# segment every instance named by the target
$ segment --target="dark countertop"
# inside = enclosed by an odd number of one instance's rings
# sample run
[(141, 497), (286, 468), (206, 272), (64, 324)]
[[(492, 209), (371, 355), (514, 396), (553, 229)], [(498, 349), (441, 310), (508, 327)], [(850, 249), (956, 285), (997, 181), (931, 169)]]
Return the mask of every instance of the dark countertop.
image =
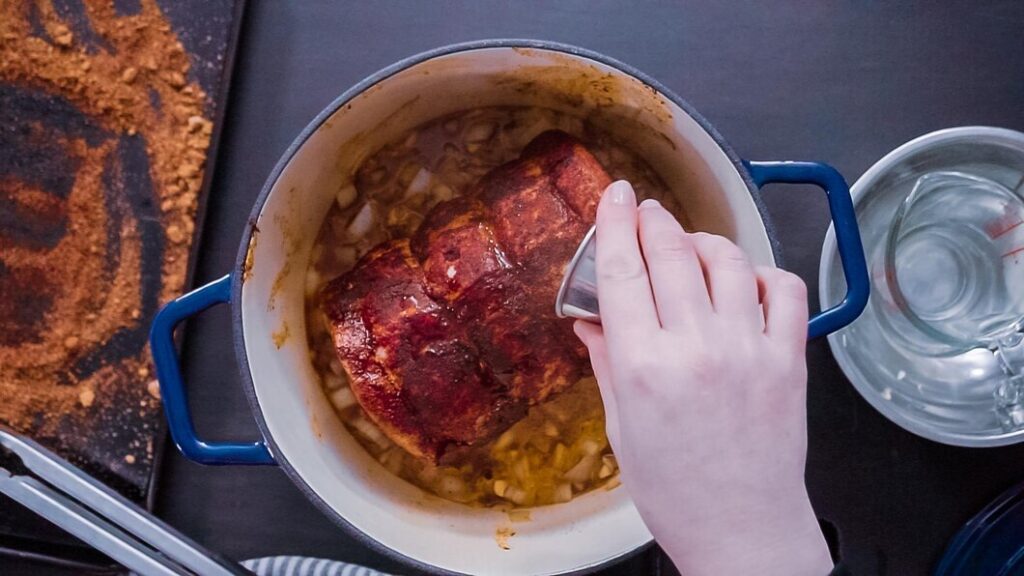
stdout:
[[(768, 3), (672, 2), (638, 4), (590, 0), (520, 3), (497, 1), (422, 3), (251, 2), (246, 16), (195, 281), (198, 286), (230, 270), (252, 202), (279, 156), (310, 119), (342, 91), (377, 70), (415, 52), (455, 42), (490, 37), (531, 37), (575, 44), (602, 52), (647, 72), (690, 101), (746, 159), (825, 160), (838, 168), (851, 183), (879, 157), (911, 138), (942, 127), (985, 123), (1024, 131), (1024, 4), (1018, 0), (939, 2), (811, 2), (795, 0)], [(930, 571), (946, 543), (960, 525), (996, 495), (1024, 477), (1024, 446), (979, 450), (948, 447), (917, 438), (885, 420), (864, 402), (841, 374), (824, 340), (810, 343), (810, 441), (808, 484), (817, 512), (839, 530), (843, 554), (856, 575), (914, 575)], [(280, 470), (268, 468), (205, 468), (185, 461), (170, 446), (159, 488), (158, 514), (202, 543), (237, 558), (277, 554), (305, 554), (353, 561), (396, 571), (400, 568), (361, 548), (309, 504)], [(240, 388), (226, 308), (196, 319), (188, 328), (184, 353), (187, 379), (200, 431), (209, 438), (254, 438), (257, 431)], [(828, 220), (824, 197), (811, 189), (777, 187), (766, 194), (789, 268), (800, 273), (816, 295), (819, 251)], [(653, 571), (656, 553), (650, 553), (606, 574), (632, 574)]]

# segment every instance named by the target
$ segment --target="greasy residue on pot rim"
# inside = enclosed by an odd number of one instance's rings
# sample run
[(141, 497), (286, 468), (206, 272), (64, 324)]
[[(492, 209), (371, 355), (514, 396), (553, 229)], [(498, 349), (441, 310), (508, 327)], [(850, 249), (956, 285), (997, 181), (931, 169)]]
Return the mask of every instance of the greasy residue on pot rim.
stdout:
[(281, 349), (291, 335), (289, 326), (286, 320), (281, 323), (280, 328), (272, 333), (272, 339), (275, 346), (277, 349)]
[(246, 255), (242, 265), (241, 274), (241, 279), (242, 283), (248, 281), (252, 276), (252, 272), (254, 264), (254, 257), (260, 230), (255, 223), (250, 223), (251, 228), (251, 232), (248, 244)]
[(543, 62), (535, 66), (530, 66), (526, 72), (507, 72), (496, 75), (497, 85), (519, 91), (530, 93), (540, 90), (553, 96), (555, 100), (576, 109), (582, 106), (585, 110), (584, 117), (612, 107), (623, 116), (624, 102), (632, 100), (631, 104), (638, 107), (632, 110), (633, 119), (644, 110), (661, 124), (671, 124), (673, 117), (670, 105), (655, 88), (630, 75), (603, 71), (583, 57), (531, 48), (513, 47), (516, 53)]
[(293, 224), (290, 215), (297, 214), (295, 204), (300, 193), (295, 187), (290, 187), (285, 196), (286, 210), (275, 213), (273, 217), (274, 224), (280, 232), (284, 242), (284, 253), (283, 262), (273, 282), (267, 306), (267, 311), (272, 311), (276, 306), (276, 301), (288, 277), (291, 273), (301, 246), (302, 233), (294, 228), (297, 224)]

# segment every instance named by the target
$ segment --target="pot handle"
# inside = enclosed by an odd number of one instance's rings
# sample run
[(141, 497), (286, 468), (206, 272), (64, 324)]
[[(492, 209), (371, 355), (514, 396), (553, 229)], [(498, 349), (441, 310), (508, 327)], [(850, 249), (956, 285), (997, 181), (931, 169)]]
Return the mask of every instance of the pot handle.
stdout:
[(171, 437), (184, 456), (198, 463), (216, 465), (273, 465), (275, 461), (264, 439), (247, 443), (210, 443), (197, 438), (179, 365), (179, 361), (173, 338), (175, 327), (184, 320), (217, 304), (228, 303), (230, 299), (231, 277), (227, 275), (192, 291), (168, 303), (157, 313), (150, 330), (150, 345)]
[(804, 183), (818, 185), (827, 195), (831, 218), (835, 229), (838, 249), (847, 287), (847, 294), (840, 303), (830, 309), (818, 312), (809, 321), (808, 338), (812, 339), (835, 332), (849, 324), (861, 314), (867, 304), (870, 287), (864, 252), (849, 187), (839, 172), (827, 164), (812, 162), (761, 162), (743, 161), (754, 182), (759, 188), (770, 183)]

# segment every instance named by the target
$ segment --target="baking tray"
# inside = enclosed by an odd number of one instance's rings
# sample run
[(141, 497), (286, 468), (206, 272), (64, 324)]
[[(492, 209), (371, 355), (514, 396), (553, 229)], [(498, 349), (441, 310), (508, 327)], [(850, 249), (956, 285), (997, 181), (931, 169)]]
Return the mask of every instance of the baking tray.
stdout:
[[(178, 37), (191, 63), (187, 81), (196, 83), (206, 94), (202, 115), (212, 122), (201, 183), (197, 192), (196, 208), (191, 217), (194, 226), (184, 284), (190, 286), (211, 179), (214, 171), (236, 49), (238, 44), (245, 5), (245, 0), (156, 0), (156, 4), (172, 33)], [(120, 410), (104, 410), (104, 415), (85, 438), (62, 438), (59, 430), (46, 442), (78, 466), (149, 510), (153, 508), (166, 434), (161, 409), (125, 406)], [(77, 572), (97, 574), (121, 572), (109, 559), (17, 504), (0, 496), (0, 566), (3, 555), (68, 567)], [(13, 119), (28, 125), (45, 117), (45, 122), (57, 123), (63, 134), (76, 130), (66, 125), (80, 122), (77, 111), (62, 108), (62, 103), (38, 92), (30, 81), (20, 84), (0, 77), (0, 95), (9, 103), (15, 103), (25, 115)], [(33, 33), (59, 45), (59, 33), (43, 21), (56, 15), (76, 39), (87, 46), (86, 53), (109, 49), (90, 27), (82, 3), (58, 1), (29, 9)], [(154, 296), (151, 303), (142, 302), (139, 321), (133, 330), (120, 330), (95, 356), (144, 352), (148, 319), (159, 303)], [(147, 255), (153, 258), (142, 231), (141, 283), (154, 281), (150, 277), (155, 272), (158, 287), (161, 282), (160, 253), (156, 253), (157, 267), (147, 266)], [(126, 17), (125, 22), (145, 8), (146, 2), (118, 0), (113, 3), (117, 18)], [(7, 155), (0, 149), (0, 168), (23, 169), (10, 148)], [(7, 220), (17, 215), (17, 207), (0, 201), (0, 212), (7, 210)], [(124, 171), (139, 170), (128, 153), (128, 161), (121, 160)], [(141, 158), (144, 174), (151, 159)], [(125, 187), (137, 182), (123, 176)], [(158, 223), (156, 232), (166, 234), (166, 223), (162, 231)], [(79, 133), (87, 139), (89, 126)], [(143, 202), (142, 209), (158, 209)], [(30, 237), (33, 229), (26, 228), (25, 236)], [(139, 381), (144, 383), (147, 376), (140, 374)], [(139, 445), (139, 439), (145, 439), (147, 446)]]

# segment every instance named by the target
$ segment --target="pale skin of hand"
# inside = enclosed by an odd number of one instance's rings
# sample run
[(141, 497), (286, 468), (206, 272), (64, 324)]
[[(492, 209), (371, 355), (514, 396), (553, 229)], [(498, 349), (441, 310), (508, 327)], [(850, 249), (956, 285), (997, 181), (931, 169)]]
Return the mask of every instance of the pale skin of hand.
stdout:
[(685, 576), (726, 575), (825, 576), (834, 566), (809, 500), (804, 479), (807, 445), (805, 352), (808, 314), (806, 287), (798, 277), (773, 267), (753, 267), (742, 250), (723, 237), (685, 232), (675, 218), (654, 200), (638, 205), (632, 186), (620, 180), (606, 189), (597, 212), (597, 275), (602, 325), (577, 320), (575, 330), (589, 350), (605, 407), (608, 437), (620, 464), (623, 483), (654, 537)]

